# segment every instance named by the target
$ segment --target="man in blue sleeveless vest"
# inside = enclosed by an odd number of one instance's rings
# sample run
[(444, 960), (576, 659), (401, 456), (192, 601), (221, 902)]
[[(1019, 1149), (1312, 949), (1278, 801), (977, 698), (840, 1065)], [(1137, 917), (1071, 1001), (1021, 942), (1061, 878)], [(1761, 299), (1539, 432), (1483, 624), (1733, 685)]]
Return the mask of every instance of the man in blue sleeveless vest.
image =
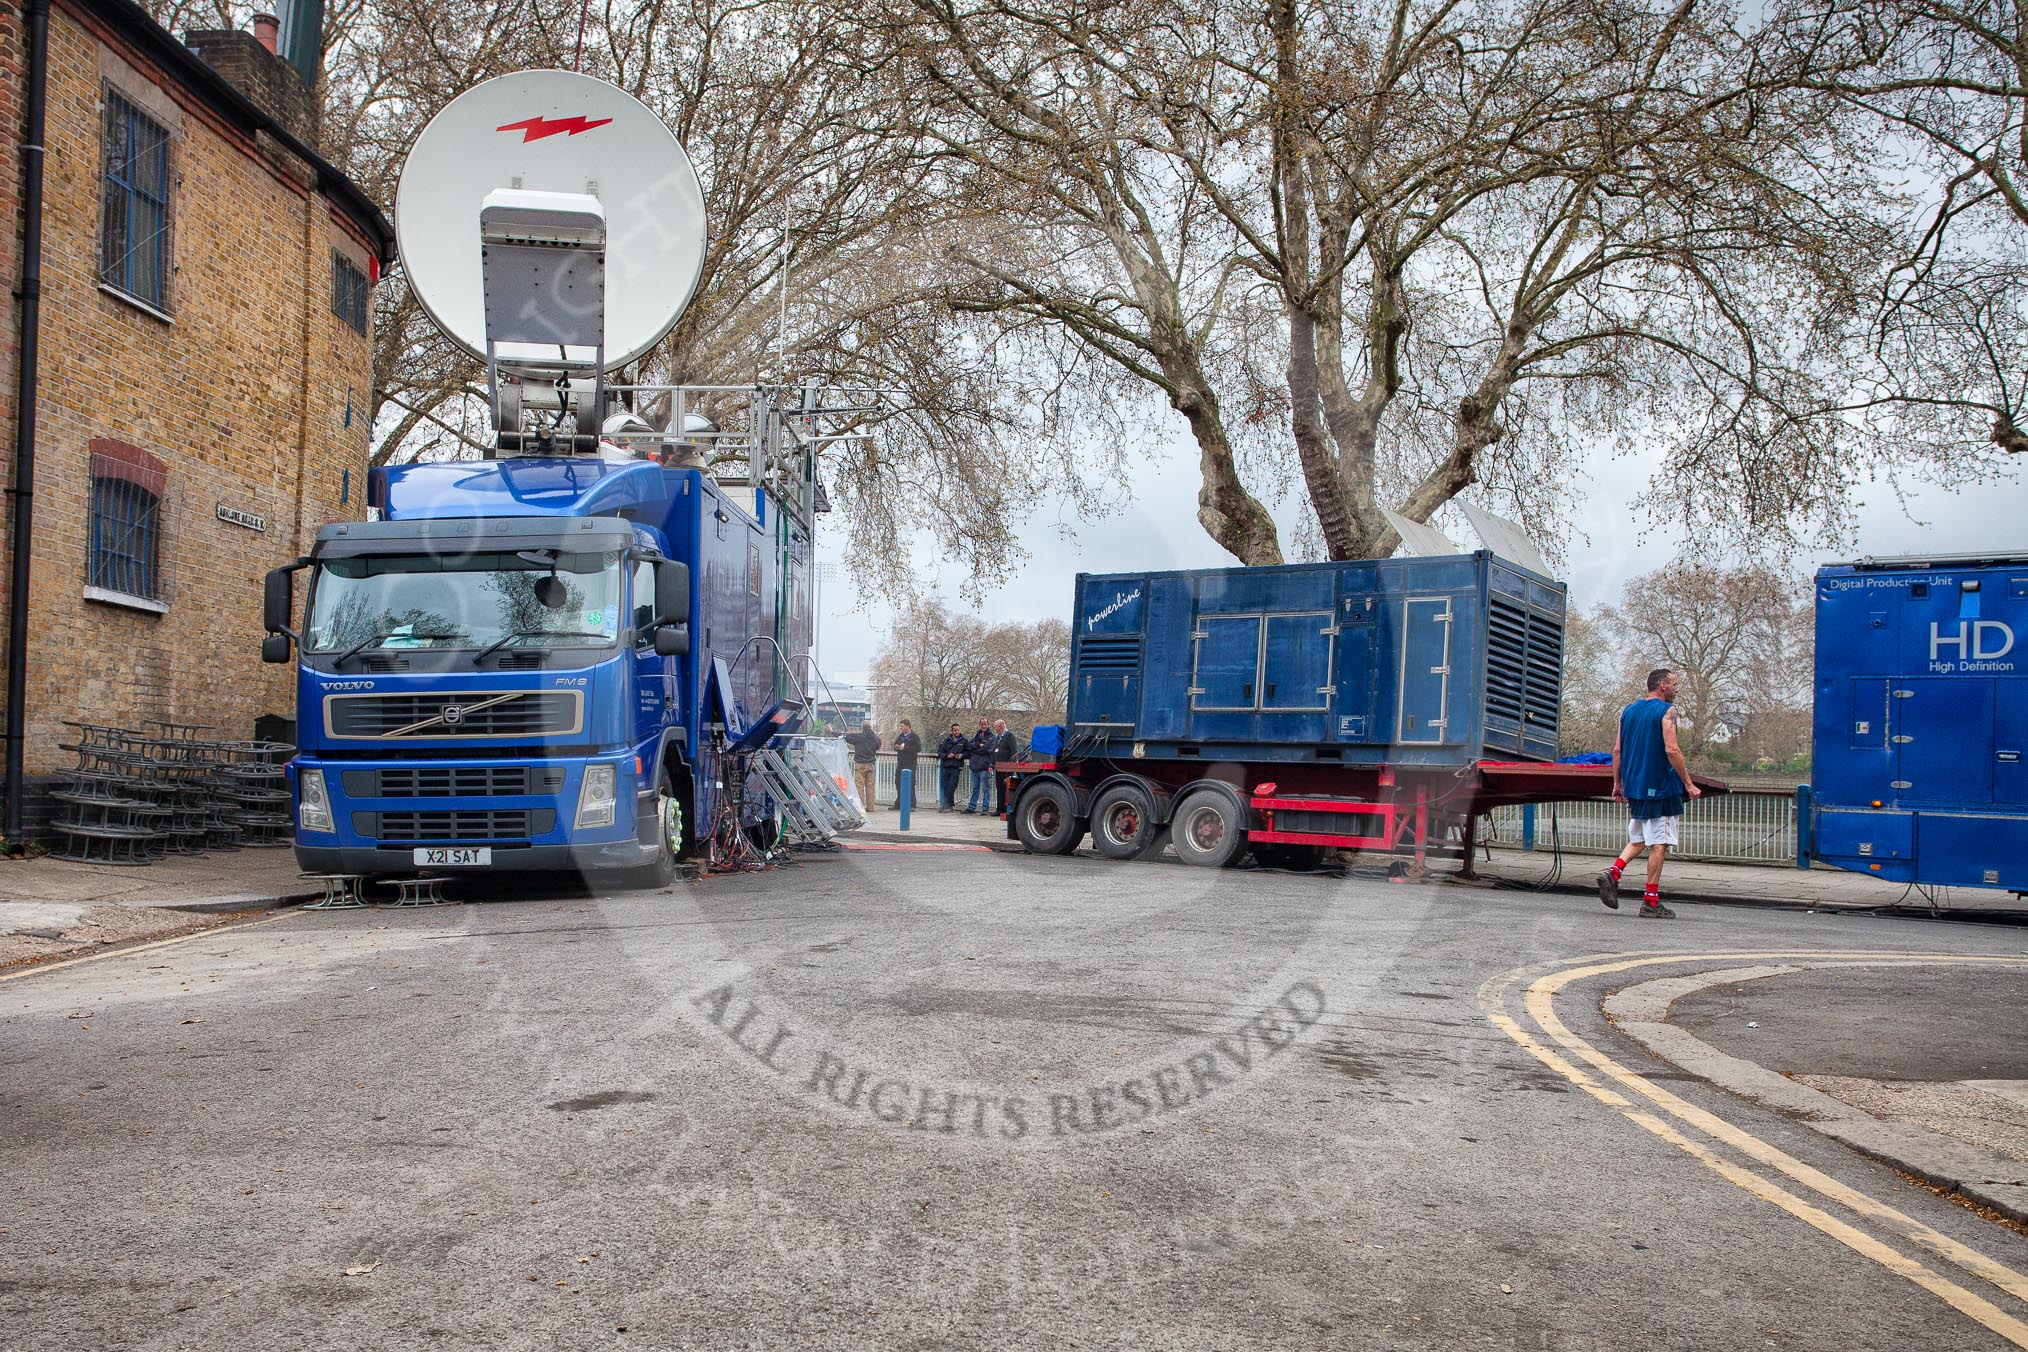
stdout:
[(1656, 669), (1647, 674), (1647, 696), (1627, 706), (1621, 714), (1613, 761), (1615, 801), (1626, 802), (1630, 811), (1629, 843), (1597, 881), (1600, 898), (1608, 908), (1619, 909), (1619, 882), (1627, 864), (1645, 849), (1648, 854), (1645, 894), (1640, 916), (1673, 920), (1675, 912), (1659, 903), (1659, 884), (1667, 848), (1678, 843), (1685, 800), (1701, 796), (1679, 747), (1673, 702), (1679, 689), (1675, 675), (1668, 669)]

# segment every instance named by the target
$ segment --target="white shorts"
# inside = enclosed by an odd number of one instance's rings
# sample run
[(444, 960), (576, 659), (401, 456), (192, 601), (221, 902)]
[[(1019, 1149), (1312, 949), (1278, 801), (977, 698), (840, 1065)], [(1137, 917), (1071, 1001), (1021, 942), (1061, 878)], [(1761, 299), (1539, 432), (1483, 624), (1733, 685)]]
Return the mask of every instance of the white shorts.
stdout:
[(1679, 830), (1682, 819), (1681, 814), (1644, 819), (1630, 819), (1628, 835), (1629, 843), (1651, 846), (1662, 845), (1674, 846), (1679, 844)]

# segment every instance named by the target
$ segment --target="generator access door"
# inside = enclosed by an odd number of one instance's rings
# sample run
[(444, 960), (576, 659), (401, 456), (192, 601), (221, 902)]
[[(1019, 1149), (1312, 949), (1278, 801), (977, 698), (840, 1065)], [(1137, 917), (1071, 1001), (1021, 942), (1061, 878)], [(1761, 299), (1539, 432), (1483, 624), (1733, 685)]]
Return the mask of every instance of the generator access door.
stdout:
[(1993, 802), (1994, 763), (1990, 741), (1994, 724), (1994, 681), (1977, 677), (1947, 676), (1896, 679), (1892, 693), (1889, 726), (1896, 767), (1894, 787), (1899, 806), (1977, 807)]
[(1402, 604), (1402, 636), (1400, 645), (1399, 700), (1395, 741), (1404, 744), (1436, 745), (1446, 741), (1449, 712), (1451, 657), (1452, 600), (1448, 597), (1407, 598)]

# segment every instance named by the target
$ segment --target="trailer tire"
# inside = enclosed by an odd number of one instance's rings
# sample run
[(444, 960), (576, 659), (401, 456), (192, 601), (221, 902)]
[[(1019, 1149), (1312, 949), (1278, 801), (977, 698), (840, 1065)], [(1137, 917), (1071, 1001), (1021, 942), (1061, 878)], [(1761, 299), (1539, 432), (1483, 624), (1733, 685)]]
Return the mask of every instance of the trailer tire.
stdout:
[(1075, 798), (1068, 786), (1056, 780), (1045, 779), (1028, 787), (1017, 800), (1013, 809), (1015, 832), (1025, 849), (1037, 854), (1066, 855), (1074, 851), (1083, 838), (1084, 830), (1077, 818)]
[(1090, 829), (1093, 847), (1106, 858), (1123, 861), (1140, 858), (1159, 849), (1163, 832), (1154, 822), (1155, 812), (1152, 796), (1137, 784), (1121, 783), (1101, 790), (1091, 810)]
[(1170, 844), (1181, 862), (1202, 867), (1227, 867), (1236, 862), (1248, 848), (1244, 814), (1236, 800), (1218, 789), (1199, 789), (1185, 793), (1170, 819)]

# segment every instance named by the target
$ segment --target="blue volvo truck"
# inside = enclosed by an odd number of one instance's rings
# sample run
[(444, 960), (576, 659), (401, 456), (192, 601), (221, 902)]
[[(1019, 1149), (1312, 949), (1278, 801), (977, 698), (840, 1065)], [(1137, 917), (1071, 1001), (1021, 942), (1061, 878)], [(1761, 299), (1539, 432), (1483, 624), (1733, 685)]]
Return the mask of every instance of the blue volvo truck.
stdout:
[[(727, 750), (759, 712), (779, 703), (810, 643), (810, 524), (765, 492), (736, 493), (702, 470), (577, 455), (399, 466), (373, 471), (368, 498), (380, 519), (323, 526), (310, 555), (269, 574), (266, 658), (285, 661), (297, 649), (298, 756), (293, 764), (298, 859), (307, 872), (376, 876), (462, 868), (615, 872), (636, 883), (664, 882), (724, 813)], [(755, 828), (769, 806), (756, 797), (737, 826)], [(299, 608), (292, 581), (306, 577)]]
[(1609, 769), (1554, 765), (1560, 710), (1566, 594), (1563, 584), (1485, 549), (1469, 554), (1283, 566), (1091, 576), (1076, 579), (1067, 734), (1052, 762), (1014, 768), (1008, 832), (1035, 853), (1068, 853), (1089, 835), (1097, 852), (1120, 860), (1142, 857), (1168, 843), (1185, 863), (1223, 867), (1251, 852), (1267, 863), (1300, 863), (1327, 848), (1396, 852), (1418, 870), (1432, 852), (1469, 859), (1476, 816), (1496, 805), (1609, 792)]
[(2028, 678), (2028, 554), (1877, 558), (1824, 567), (1817, 573), (1812, 784), (1801, 793), (1799, 863), (1814, 861), (1913, 885), (1983, 887), (2028, 892)]

